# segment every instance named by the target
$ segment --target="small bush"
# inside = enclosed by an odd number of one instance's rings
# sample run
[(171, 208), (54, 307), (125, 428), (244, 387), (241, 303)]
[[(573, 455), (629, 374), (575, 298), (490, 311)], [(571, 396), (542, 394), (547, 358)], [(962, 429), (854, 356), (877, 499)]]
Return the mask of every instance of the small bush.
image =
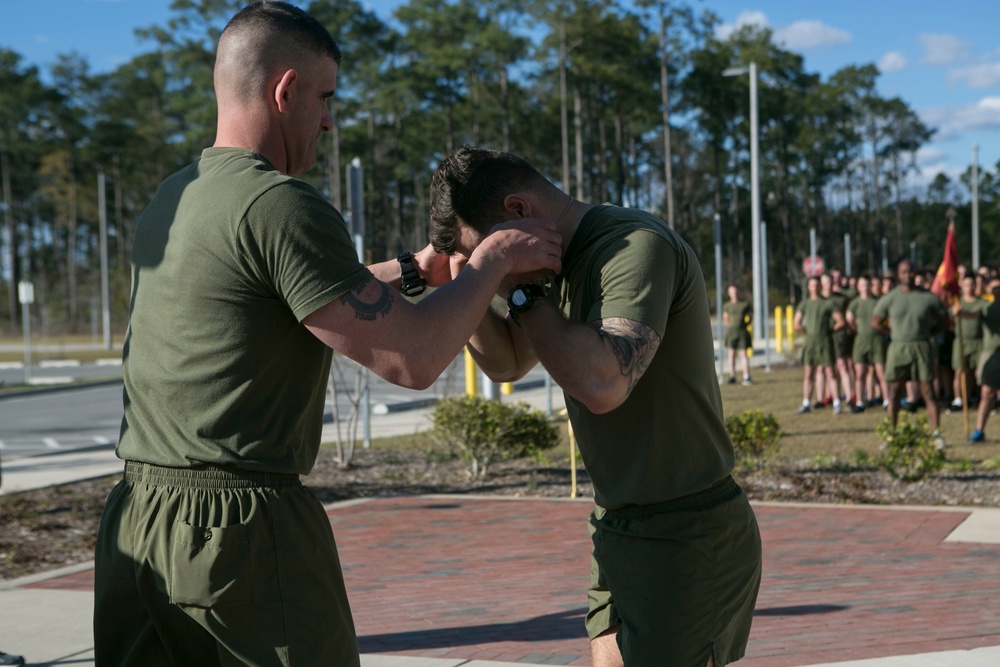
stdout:
[(906, 415), (900, 414), (898, 425), (894, 428), (890, 417), (886, 417), (875, 431), (882, 442), (880, 451), (873, 461), (893, 478), (908, 482), (917, 481), (942, 468), (945, 462), (945, 455), (941, 442), (936, 442), (930, 429), (925, 415), (921, 415), (912, 423)]
[(470, 463), (470, 476), (475, 479), (485, 478), (492, 462), (531, 456), (537, 459), (559, 442), (559, 430), (543, 412), (533, 409), (525, 403), (509, 404), (483, 397), (446, 397), (438, 402), (433, 413), (431, 435), (437, 442), (458, 450)]
[(730, 415), (725, 422), (726, 428), (733, 443), (738, 465), (745, 469), (751, 469), (763, 467), (777, 450), (777, 443), (781, 435), (780, 425), (773, 414), (757, 410), (746, 410), (738, 415)]

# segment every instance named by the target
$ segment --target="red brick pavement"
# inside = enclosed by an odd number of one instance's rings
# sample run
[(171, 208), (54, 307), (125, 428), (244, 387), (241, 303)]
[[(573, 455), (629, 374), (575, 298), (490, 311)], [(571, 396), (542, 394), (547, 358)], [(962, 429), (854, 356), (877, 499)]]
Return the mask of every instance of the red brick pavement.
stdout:
[[(563, 665), (588, 665), (588, 649), (582, 623), (589, 570), (589, 541), (584, 523), (591, 505), (586, 501), (429, 496), (385, 498), (331, 507), (329, 513), (337, 540), (363, 652)], [(1000, 545), (945, 543), (944, 538), (967, 517), (967, 512), (819, 506), (757, 505), (764, 546), (764, 576), (747, 658), (739, 664), (749, 667), (788, 667), (815, 663), (1000, 645)], [(42, 588), (92, 588), (92, 571), (30, 584)]]

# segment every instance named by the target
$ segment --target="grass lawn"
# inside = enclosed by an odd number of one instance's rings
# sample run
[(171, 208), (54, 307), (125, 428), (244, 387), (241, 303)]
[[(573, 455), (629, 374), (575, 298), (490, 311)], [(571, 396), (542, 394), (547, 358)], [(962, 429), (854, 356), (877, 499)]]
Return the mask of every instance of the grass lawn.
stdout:
[[(785, 459), (811, 459), (821, 464), (853, 461), (858, 449), (874, 456), (881, 444), (874, 430), (886, 415), (880, 407), (869, 408), (864, 413), (834, 415), (831, 406), (800, 415), (795, 414), (802, 401), (802, 367), (795, 365), (785, 367), (772, 367), (770, 374), (759, 368), (753, 370), (753, 386), (721, 385), (725, 415), (738, 414), (745, 410), (760, 410), (774, 414), (782, 429), (778, 457)], [(947, 445), (946, 453), (949, 462), (961, 467), (976, 467), (985, 461), (991, 468), (1000, 457), (1000, 417), (994, 416), (987, 426), (987, 442), (971, 445), (965, 432), (964, 418), (961, 412), (949, 414), (942, 409), (940, 413), (940, 429)], [(975, 429), (976, 414), (969, 411), (969, 429)], [(913, 416), (901, 411), (900, 420), (927, 414), (922, 410)]]

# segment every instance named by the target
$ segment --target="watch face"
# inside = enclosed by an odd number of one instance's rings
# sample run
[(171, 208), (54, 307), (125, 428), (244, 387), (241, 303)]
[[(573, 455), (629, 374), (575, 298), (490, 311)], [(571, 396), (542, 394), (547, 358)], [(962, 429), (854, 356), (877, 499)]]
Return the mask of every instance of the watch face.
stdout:
[(517, 307), (523, 306), (528, 300), (526, 295), (523, 290), (519, 289), (512, 292), (510, 296), (510, 299), (513, 305)]

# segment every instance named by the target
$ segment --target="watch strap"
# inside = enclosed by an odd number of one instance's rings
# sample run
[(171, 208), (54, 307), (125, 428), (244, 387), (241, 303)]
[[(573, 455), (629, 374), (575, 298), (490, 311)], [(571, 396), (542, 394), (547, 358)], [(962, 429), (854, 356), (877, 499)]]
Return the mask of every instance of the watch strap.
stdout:
[(407, 296), (416, 296), (421, 294), (425, 291), (426, 281), (420, 275), (413, 261), (412, 253), (407, 251), (399, 254), (396, 259), (399, 262), (401, 271), (401, 293)]

